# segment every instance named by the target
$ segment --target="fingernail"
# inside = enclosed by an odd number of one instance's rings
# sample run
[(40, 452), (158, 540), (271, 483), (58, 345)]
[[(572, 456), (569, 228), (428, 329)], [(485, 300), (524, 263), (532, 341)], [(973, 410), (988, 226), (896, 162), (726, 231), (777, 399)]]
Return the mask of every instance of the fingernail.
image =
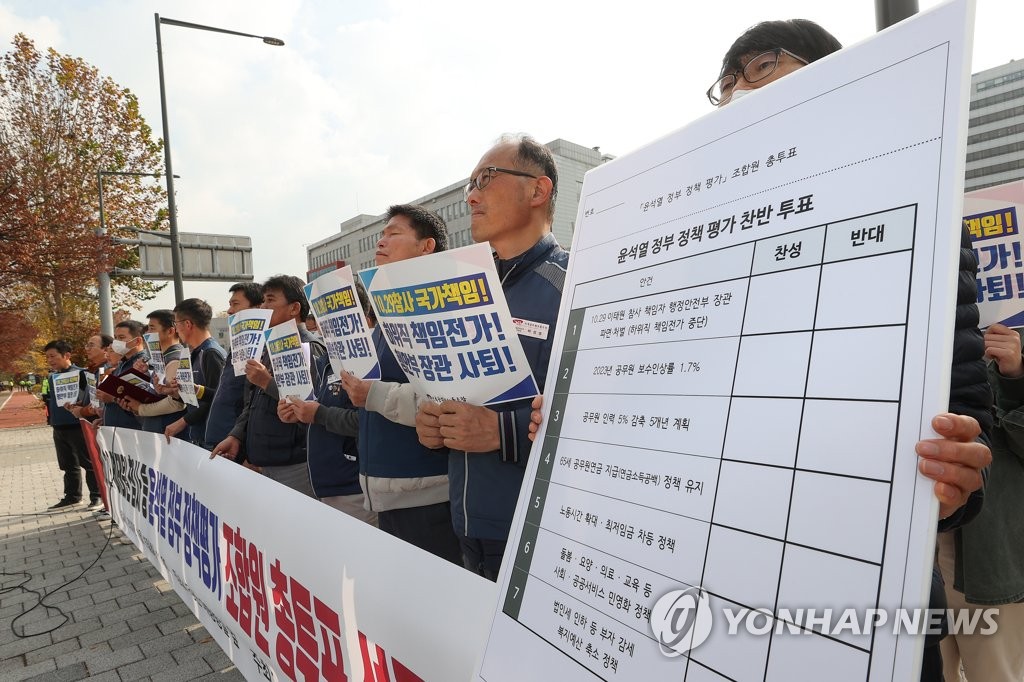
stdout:
[(950, 419), (946, 417), (941, 416), (935, 418), (935, 426), (937, 430), (949, 430), (953, 428), (953, 423)]
[(938, 476), (944, 474), (944, 467), (941, 463), (931, 460), (922, 460), (922, 469), (925, 474)]
[(927, 441), (922, 441), (917, 444), (917, 452), (922, 455), (927, 455), (934, 456), (939, 454), (939, 446), (933, 442)]

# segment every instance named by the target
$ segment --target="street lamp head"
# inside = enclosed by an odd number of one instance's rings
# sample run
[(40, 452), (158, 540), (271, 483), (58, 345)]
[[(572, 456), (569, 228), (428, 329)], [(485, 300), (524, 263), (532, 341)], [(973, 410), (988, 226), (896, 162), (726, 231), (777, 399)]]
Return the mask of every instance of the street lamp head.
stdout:
[(284, 41), (278, 38), (266, 36), (262, 38), (263, 42), (269, 45), (276, 46), (284, 46)]

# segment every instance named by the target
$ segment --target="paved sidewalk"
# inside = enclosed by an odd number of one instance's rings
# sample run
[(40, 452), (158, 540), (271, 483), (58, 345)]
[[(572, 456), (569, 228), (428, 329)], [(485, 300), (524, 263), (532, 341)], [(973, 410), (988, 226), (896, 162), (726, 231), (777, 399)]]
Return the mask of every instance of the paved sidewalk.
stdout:
[[(0, 428), (0, 571), (9, 575), (0, 575), (0, 682), (20, 680), (55, 681), (89, 679), (107, 682), (214, 680), (227, 682), (244, 679), (218, 645), (153, 567), (109, 521), (80, 505), (52, 512), (46, 509), (61, 497), (62, 485), (49, 426)], [(65, 625), (59, 613), (39, 607), (13, 624), (18, 631), (34, 634), (61, 625), (53, 632), (18, 639), (11, 631), (12, 619), (36, 603), (37, 596), (13, 587), (26, 579), (19, 571), (32, 574), (25, 587), (47, 592), (77, 576), (102, 552), (102, 556), (81, 578), (47, 598), (47, 603), (61, 608), (70, 618)]]

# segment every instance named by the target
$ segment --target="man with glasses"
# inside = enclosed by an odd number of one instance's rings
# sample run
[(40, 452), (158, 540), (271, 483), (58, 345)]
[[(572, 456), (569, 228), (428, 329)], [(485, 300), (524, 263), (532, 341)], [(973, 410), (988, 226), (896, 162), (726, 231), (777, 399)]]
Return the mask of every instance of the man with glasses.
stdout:
[[(977, 327), (976, 284), (977, 261), (965, 229), (961, 241), (949, 413), (933, 418), (932, 427), (942, 438), (923, 440), (917, 444), (920, 474), (935, 481), (934, 492), (940, 503), (939, 531), (950, 531), (972, 520), (981, 509), (983, 477), (992, 458), (987, 443), (992, 428), (991, 399), (983, 360), (984, 340)], [(719, 77), (706, 93), (714, 106), (724, 106), (753, 90), (763, 87), (841, 48), (837, 40), (813, 21), (798, 20), (762, 22), (749, 29), (734, 42), (725, 55)], [(921, 681), (941, 682), (943, 675), (938, 643), (943, 635), (926, 637)], [(944, 614), (945, 602), (941, 576), (936, 569), (933, 574), (930, 608)], [(541, 419), (539, 399), (535, 399), (530, 431), (533, 436)]]
[[(84, 348), (89, 365), (89, 370), (95, 375), (97, 386), (102, 378), (112, 367), (107, 358), (107, 352), (113, 340), (112, 336), (100, 333), (89, 337)], [(93, 420), (102, 415), (102, 408), (98, 409), (94, 408), (90, 405), (72, 405), (68, 408), (76, 418), (82, 418)]]
[[(505, 136), (480, 159), (464, 191), (471, 214), (471, 233), (475, 243), (489, 242), (495, 254), (495, 262), (512, 318), (524, 320), (534, 332), (519, 337), (538, 386), (543, 390), (569, 254), (559, 246), (551, 231), (557, 188), (557, 171), (551, 152), (528, 136)], [(416, 424), (421, 443), (431, 448), (449, 448), (449, 471), (453, 524), (461, 545), (464, 564), (469, 570), (496, 581), (504, 552), (529, 453), (528, 427), (530, 419), (529, 401), (519, 401), (492, 409), (449, 400), (438, 405), (428, 401), (417, 411)]]

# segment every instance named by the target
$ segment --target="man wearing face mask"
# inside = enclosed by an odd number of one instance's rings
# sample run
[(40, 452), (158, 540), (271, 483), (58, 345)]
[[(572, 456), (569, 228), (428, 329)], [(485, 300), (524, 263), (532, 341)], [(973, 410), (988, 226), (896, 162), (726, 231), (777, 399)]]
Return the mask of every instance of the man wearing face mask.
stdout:
[[(121, 359), (112, 373), (116, 376), (121, 376), (127, 373), (139, 358), (146, 359), (145, 342), (142, 336), (144, 327), (140, 322), (133, 320), (125, 320), (115, 325), (114, 336), (111, 348), (114, 353), (120, 355)], [(132, 413), (125, 410), (115, 402), (106, 403), (103, 416), (103, 425), (108, 426), (141, 429), (141, 423), (138, 417)]]

